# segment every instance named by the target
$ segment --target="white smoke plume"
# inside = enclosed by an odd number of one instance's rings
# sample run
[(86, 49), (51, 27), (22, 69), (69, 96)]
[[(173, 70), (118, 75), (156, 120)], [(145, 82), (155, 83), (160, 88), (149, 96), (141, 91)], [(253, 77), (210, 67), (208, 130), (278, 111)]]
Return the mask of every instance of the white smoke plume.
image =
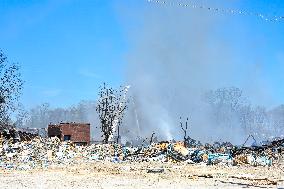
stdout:
[[(127, 54), (127, 81), (131, 86), (131, 92), (135, 103), (131, 105), (126, 125), (130, 129), (140, 130), (132, 134), (145, 136), (149, 137), (153, 131), (159, 135), (160, 139), (182, 139), (183, 135), (179, 125), (179, 118), (181, 115), (184, 121), (188, 115), (190, 127), (190, 136), (203, 142), (221, 140), (230, 141), (234, 143), (242, 143), (246, 137), (241, 129), (238, 120), (234, 121), (233, 126), (227, 128), (213, 123), (211, 113), (207, 105), (202, 98), (203, 94), (208, 90), (231, 86), (235, 86), (244, 89), (249, 88), (256, 94), (260, 95), (263, 93), (259, 89), (246, 83), (246, 78), (252, 78), (255, 57), (251, 57), (247, 65), (242, 62), (244, 56), (243, 51), (236, 51), (236, 45), (232, 43), (235, 33), (234, 28), (228, 28), (229, 24), (234, 18), (229, 16), (217, 15), (205, 11), (184, 9), (177, 7), (155, 6), (145, 8), (139, 12), (139, 17), (133, 12), (129, 13), (127, 18), (128, 22), (135, 23), (134, 19), (137, 19), (138, 24), (133, 28), (129, 27), (130, 45), (130, 49)], [(254, 83), (262, 80), (256, 76)]]

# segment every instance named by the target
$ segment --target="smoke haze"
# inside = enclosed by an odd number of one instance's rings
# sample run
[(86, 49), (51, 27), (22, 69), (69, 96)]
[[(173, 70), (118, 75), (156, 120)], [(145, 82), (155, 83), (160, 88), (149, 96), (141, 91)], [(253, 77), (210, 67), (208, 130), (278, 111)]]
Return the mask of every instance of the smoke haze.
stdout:
[[(139, 126), (138, 132), (145, 136), (150, 137), (152, 130), (160, 134), (160, 139), (179, 139), (183, 137), (179, 124), (179, 117), (182, 116), (184, 121), (186, 117), (190, 117), (190, 137), (195, 138), (203, 142), (207, 141), (226, 140), (235, 143), (243, 142), (246, 137), (241, 128), (238, 120), (233, 118), (233, 125), (229, 128), (214, 124), (209, 107), (202, 98), (203, 94), (209, 90), (225, 87), (235, 86), (243, 89), (245, 94), (254, 93), (253, 100), (257, 101), (268, 95), (266, 91), (261, 90), (264, 84), (260, 72), (261, 57), (256, 58), (252, 53), (244, 63), (243, 53), (247, 50), (246, 46), (251, 41), (239, 42), (234, 40), (234, 35), (245, 35), (241, 23), (231, 24), (232, 15), (222, 16), (203, 11), (162, 6), (152, 6), (141, 13), (145, 17), (139, 18), (139, 29), (133, 29), (128, 33), (131, 37), (131, 47), (127, 55), (127, 80), (131, 87), (131, 91), (134, 102), (131, 106), (127, 121), (127, 125), (133, 129)], [(134, 15), (131, 19), (138, 19)], [(251, 84), (246, 82), (250, 79)]]

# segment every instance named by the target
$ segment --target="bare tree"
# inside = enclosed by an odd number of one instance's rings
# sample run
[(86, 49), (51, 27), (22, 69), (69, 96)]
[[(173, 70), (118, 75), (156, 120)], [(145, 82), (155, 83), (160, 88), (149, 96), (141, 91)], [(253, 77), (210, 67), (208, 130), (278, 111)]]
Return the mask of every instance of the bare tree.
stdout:
[(99, 93), (99, 97), (96, 110), (98, 112), (100, 121), (101, 123), (101, 130), (103, 134), (104, 142), (105, 143), (107, 143), (113, 138), (114, 132), (118, 131), (117, 132), (118, 138), (117, 142), (119, 141), (120, 135), (119, 130), (120, 132), (120, 125), (122, 124), (122, 120), (124, 116), (125, 111), (127, 107), (127, 101), (126, 94), (129, 88), (129, 86), (119, 88), (121, 89), (119, 90), (114, 89), (110, 87), (109, 87), (104, 83), (100, 88)]
[(283, 136), (284, 134), (284, 105), (280, 105), (267, 112), (267, 116), (269, 116), (269, 126), (272, 133), (270, 134), (274, 135)]
[(15, 123), (14, 123), (17, 128), (21, 128), (25, 127), (25, 126), (27, 122), (29, 117), (28, 116), (28, 111), (26, 110), (25, 109), (23, 105), (21, 103), (18, 108), (18, 114), (16, 115), (16, 119)]
[(186, 118), (185, 124), (183, 124), (182, 119), (180, 116), (180, 126), (182, 130), (184, 133), (184, 138), (183, 136), (184, 140), (184, 145), (187, 146), (189, 145), (190, 136), (189, 138), (188, 134), (188, 124), (189, 118)]
[(215, 121), (217, 125), (225, 125), (231, 128), (233, 127), (233, 123), (240, 122), (241, 122), (239, 113), (242, 108), (242, 107), (247, 105), (247, 99), (244, 97), (241, 89), (234, 87), (230, 87), (226, 88), (220, 88), (216, 90), (212, 90), (205, 94), (205, 99), (209, 104), (211, 106), (214, 118), (214, 122)]
[(253, 130), (254, 114), (254, 108), (249, 104), (242, 106), (239, 110), (239, 114), (241, 127), (242, 127), (246, 135), (251, 135)]
[(23, 85), (23, 81), (21, 77), (19, 64), (14, 63), (10, 63), (4, 53), (0, 49), (0, 129), (2, 129), (6, 127), (8, 127), (11, 113), (15, 111), (17, 107), (18, 103), (18, 100), (21, 94)]
[(226, 106), (230, 108), (231, 110), (235, 111), (239, 109), (242, 105), (246, 103), (246, 98), (244, 97), (241, 89), (234, 87), (230, 87), (226, 88), (220, 88), (216, 90), (212, 90), (206, 93), (205, 95), (205, 99), (208, 103), (217, 108), (220, 108), (225, 105)]
[(254, 108), (253, 113), (253, 121), (251, 127), (252, 128), (251, 135), (252, 133), (255, 137), (262, 138), (266, 138), (268, 134), (269, 136), (268, 126), (269, 122), (267, 112), (265, 107), (258, 106)]
[(155, 132), (153, 131), (151, 135), (149, 144), (151, 145), (152, 144), (154, 140)]

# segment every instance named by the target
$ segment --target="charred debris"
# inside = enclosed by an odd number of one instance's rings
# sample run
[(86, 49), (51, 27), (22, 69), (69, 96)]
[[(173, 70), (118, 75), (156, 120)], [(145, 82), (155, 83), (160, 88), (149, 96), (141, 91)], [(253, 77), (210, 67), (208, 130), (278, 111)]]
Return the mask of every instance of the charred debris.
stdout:
[[(0, 168), (7, 169), (27, 170), (35, 168), (47, 168), (56, 165), (63, 165), (78, 164), (84, 162), (109, 161), (114, 163), (129, 162), (161, 162), (194, 164), (219, 165), (231, 166), (238, 165), (265, 166), (277, 166), (283, 163), (284, 151), (284, 139), (280, 138), (270, 141), (263, 142), (263, 144), (257, 145), (256, 144), (248, 147), (244, 144), (240, 146), (235, 146), (228, 142), (216, 142), (212, 144), (208, 143), (204, 144), (187, 136), (188, 132), (185, 132), (184, 141), (166, 141), (156, 142), (154, 131), (151, 135), (149, 145), (139, 145), (141, 146), (124, 145), (116, 142), (110, 143), (91, 144), (82, 146), (70, 141), (61, 140), (57, 137), (40, 137), (39, 135), (23, 139), (15, 128), (12, 128), (8, 131), (2, 132), (0, 146)], [(188, 129), (188, 123), (180, 124), (182, 131)]]

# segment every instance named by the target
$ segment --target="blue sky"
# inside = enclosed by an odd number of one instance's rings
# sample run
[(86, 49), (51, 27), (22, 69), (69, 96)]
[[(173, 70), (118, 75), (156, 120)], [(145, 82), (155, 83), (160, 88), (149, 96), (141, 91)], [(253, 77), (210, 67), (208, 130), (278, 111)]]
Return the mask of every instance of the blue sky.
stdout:
[[(0, 47), (8, 56), (10, 60), (21, 63), (23, 77), (25, 81), (25, 87), (22, 100), (25, 106), (30, 107), (45, 102), (49, 102), (54, 106), (68, 106), (83, 100), (96, 99), (98, 86), (105, 81), (114, 86), (124, 82), (124, 69), (126, 64), (125, 55), (131, 46), (128, 39), (129, 25), (133, 24), (133, 20), (123, 17), (122, 11), (130, 9), (135, 12), (152, 5), (143, 0), (87, 0), (83, 1), (75, 0), (1, 0), (0, 5)], [(265, 71), (261, 73), (269, 84), (275, 103), (284, 103), (284, 88), (283, 84), (284, 76), (284, 21), (275, 23), (268, 23), (252, 17), (234, 16), (231, 22), (239, 22), (244, 26), (243, 35), (238, 35), (233, 41), (239, 42), (249, 40), (246, 36), (254, 36), (255, 46), (260, 45), (256, 39), (260, 39), (262, 48), (257, 47), (258, 51), (251, 51), (244, 55), (244, 59), (258, 53), (265, 53), (267, 56), (261, 65)], [(229, 7), (272, 15), (284, 16), (284, 2), (280, 0), (234, 0), (231, 4), (226, 1), (217, 0), (219, 4), (227, 2), (223, 7)], [(137, 30), (140, 26), (135, 26)], [(254, 49), (253, 45), (250, 49)]]
[(1, 27), (0, 34), (0, 41), (1, 47), (8, 56), (11, 61), (15, 61), (20, 63), (22, 68), (22, 72), (25, 82), (25, 88), (23, 98), (24, 104), (30, 107), (39, 103), (48, 102), (56, 106), (64, 106), (72, 104), (85, 99), (95, 99), (97, 94), (98, 87), (101, 82), (105, 81), (115, 86), (121, 82), (121, 68), (124, 63), (122, 55), (126, 48), (124, 37), (118, 20), (114, 1), (85, 1), (81, 4), (80, 1), (0, 1), (0, 8), (1, 15), (0, 20)]

